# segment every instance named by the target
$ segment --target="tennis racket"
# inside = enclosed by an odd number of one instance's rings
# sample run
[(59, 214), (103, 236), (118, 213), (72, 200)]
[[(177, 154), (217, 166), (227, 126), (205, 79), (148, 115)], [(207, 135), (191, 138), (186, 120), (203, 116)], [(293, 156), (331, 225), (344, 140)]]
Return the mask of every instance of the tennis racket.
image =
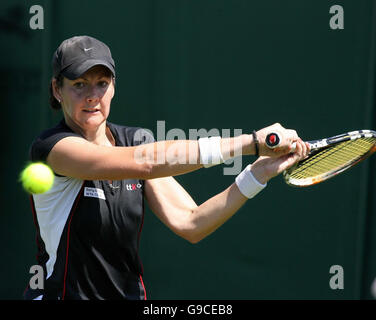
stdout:
[[(371, 130), (358, 130), (319, 140), (307, 141), (310, 145), (311, 149), (310, 153), (307, 158), (299, 162), (292, 167), (283, 172), (283, 178), (288, 185), (301, 187), (310, 186), (324, 181), (337, 175), (354, 166), (367, 158), (376, 151), (376, 132)], [(266, 138), (266, 144), (268, 145), (277, 140), (274, 136), (277, 133), (270, 133)], [(274, 142), (272, 148), (276, 147)], [(272, 139), (268, 139), (270, 135)]]

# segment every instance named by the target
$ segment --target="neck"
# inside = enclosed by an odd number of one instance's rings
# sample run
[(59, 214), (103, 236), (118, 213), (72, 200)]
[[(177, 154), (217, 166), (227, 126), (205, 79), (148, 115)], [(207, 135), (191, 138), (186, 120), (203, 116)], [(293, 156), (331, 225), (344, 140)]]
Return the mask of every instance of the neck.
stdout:
[(83, 137), (88, 141), (98, 145), (114, 146), (115, 144), (115, 140), (110, 130), (106, 125), (106, 121), (102, 122), (97, 128), (88, 130), (79, 126), (73, 122), (66, 119), (65, 120), (65, 121), (68, 127), (69, 127), (75, 132), (79, 134)]

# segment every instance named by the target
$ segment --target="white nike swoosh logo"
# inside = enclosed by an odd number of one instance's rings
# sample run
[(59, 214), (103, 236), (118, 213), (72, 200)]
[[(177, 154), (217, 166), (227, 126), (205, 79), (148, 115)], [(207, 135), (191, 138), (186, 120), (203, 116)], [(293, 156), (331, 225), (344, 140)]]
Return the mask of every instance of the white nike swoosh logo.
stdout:
[(93, 49), (94, 48), (84, 48), (85, 53), (86, 52)]

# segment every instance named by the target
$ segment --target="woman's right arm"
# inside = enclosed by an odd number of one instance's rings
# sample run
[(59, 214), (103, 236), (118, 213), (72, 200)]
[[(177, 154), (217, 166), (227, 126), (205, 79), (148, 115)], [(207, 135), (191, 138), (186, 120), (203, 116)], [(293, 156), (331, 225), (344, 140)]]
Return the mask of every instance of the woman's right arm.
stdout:
[[(199, 169), (203, 166), (198, 159), (199, 152), (197, 142), (185, 140), (177, 141), (163, 141), (136, 146), (126, 147), (114, 147), (97, 145), (79, 137), (66, 137), (55, 144), (47, 158), (47, 163), (57, 174), (87, 180), (105, 180), (142, 179), (150, 179), (187, 173)], [(175, 153), (176, 150), (183, 150), (186, 157), (190, 158), (191, 164), (187, 161), (180, 159), (180, 163), (174, 163), (166, 161), (166, 152)], [(185, 151), (191, 149), (188, 155)]]
[[(200, 150), (198, 140), (180, 140), (164, 141), (128, 147), (114, 147), (97, 145), (79, 137), (65, 137), (55, 144), (47, 158), (47, 162), (57, 174), (87, 180), (119, 180), (136, 178), (144, 180), (184, 174), (204, 167), (200, 160)], [(254, 154), (255, 147), (252, 135), (244, 134), (236, 137), (221, 139), (220, 147), (222, 155), (226, 155), (225, 161), (234, 156)], [(276, 128), (275, 125), (258, 131), (260, 143), (260, 155), (271, 155), (277, 157), (290, 153), (291, 142), (299, 139), (295, 131), (285, 129), (278, 124), (277, 128), (283, 137), (281, 147), (277, 152), (268, 150), (264, 145), (264, 139), (265, 133)]]

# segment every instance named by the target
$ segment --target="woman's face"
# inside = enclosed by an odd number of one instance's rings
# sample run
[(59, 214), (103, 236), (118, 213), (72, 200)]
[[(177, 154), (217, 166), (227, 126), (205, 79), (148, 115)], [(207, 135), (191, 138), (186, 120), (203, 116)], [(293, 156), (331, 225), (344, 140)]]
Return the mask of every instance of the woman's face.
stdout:
[(80, 131), (95, 130), (106, 120), (109, 114), (111, 101), (114, 95), (114, 87), (112, 74), (105, 66), (94, 66), (85, 73), (79, 79), (71, 80), (64, 78), (63, 85), (60, 89), (56, 87), (56, 80), (53, 84), (55, 97), (60, 100), (66, 123), (71, 127)]

